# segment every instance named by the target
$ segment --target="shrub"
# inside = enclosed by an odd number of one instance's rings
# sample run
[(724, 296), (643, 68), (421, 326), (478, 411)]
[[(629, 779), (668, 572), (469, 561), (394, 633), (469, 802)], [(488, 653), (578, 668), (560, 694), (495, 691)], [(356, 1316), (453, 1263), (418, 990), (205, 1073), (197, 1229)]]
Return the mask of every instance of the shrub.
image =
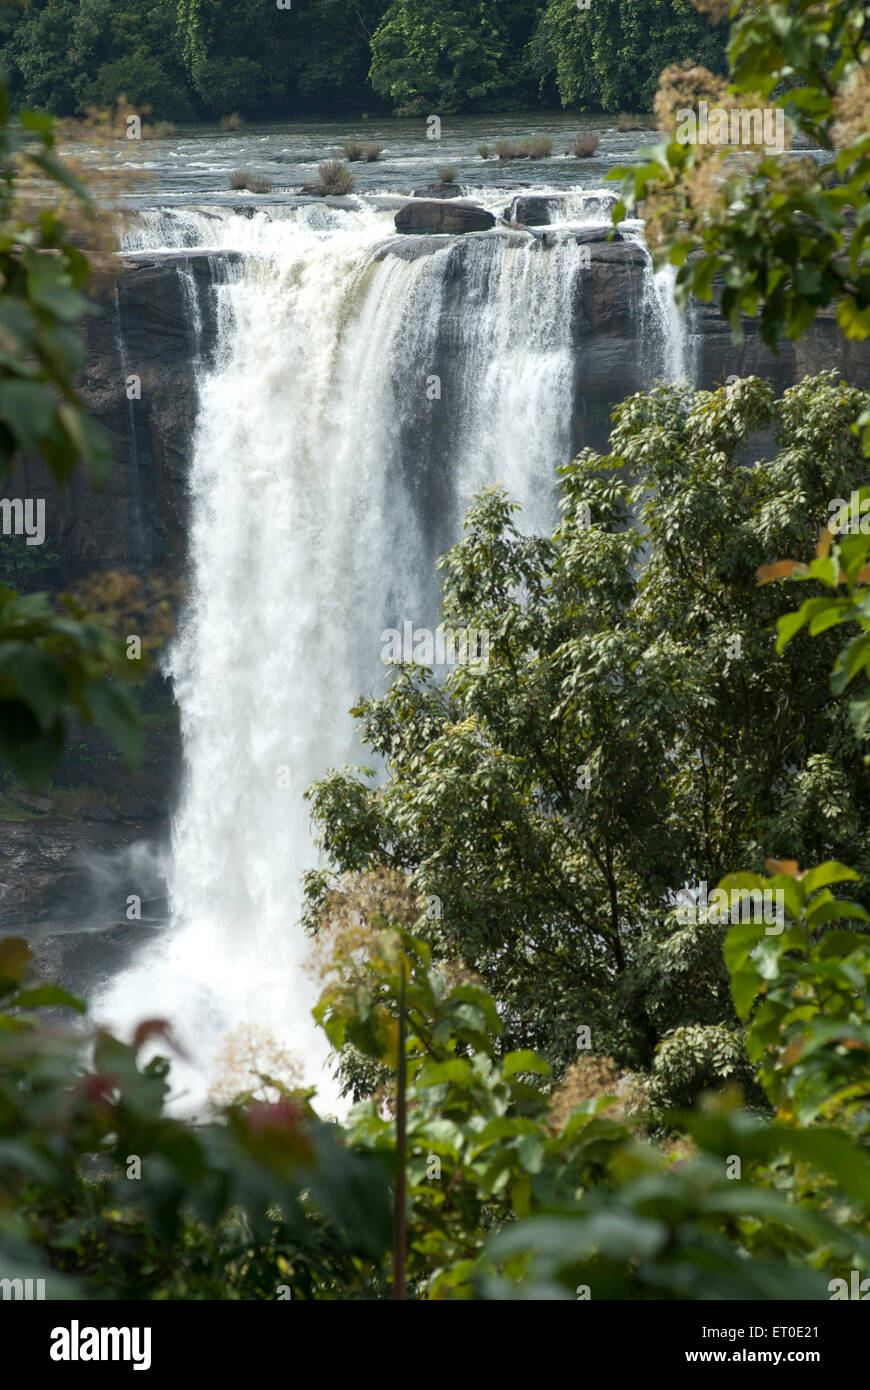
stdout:
[(176, 133), (176, 128), (173, 122), (165, 120), (161, 120), (154, 125), (151, 134), (151, 138), (160, 139), (171, 137)]
[(649, 128), (649, 122), (626, 113), (622, 111), (618, 118), (617, 127), (620, 132), (642, 131)]
[(319, 177), (323, 191), (328, 194), (341, 195), (351, 192), (355, 183), (355, 179), (347, 164), (339, 159), (330, 159), (322, 162), (319, 166)]
[(590, 134), (579, 134), (574, 137), (572, 147), (574, 155), (578, 158), (589, 158), (594, 154), (600, 144), (600, 140), (598, 136)]
[(541, 136), (536, 136), (524, 140), (521, 147), (521, 153), (526, 157), (536, 159), (549, 157), (553, 152), (553, 142), (549, 137)]
[(477, 151), (481, 158), (486, 160), (492, 157), (494, 152), (491, 146), (485, 143), (477, 146)]
[(549, 137), (543, 136), (528, 137), (521, 142), (510, 140), (502, 140), (495, 142), (495, 152), (500, 160), (510, 160), (520, 158), (545, 158), (553, 153), (553, 142)]
[(263, 194), (271, 192), (273, 187), (272, 181), (266, 177), (243, 170), (235, 170), (230, 177), (230, 188), (234, 190), (244, 190), (258, 194)]
[[(22, 939), (0, 938), (0, 1140), (5, 1154), (0, 1176), (0, 1266), (45, 1277), (50, 1297), (152, 1299), (269, 1298), (281, 1280), (292, 1285), (292, 1297), (311, 1298), (314, 1288), (364, 1297), (379, 1292), (378, 1273), (389, 1245), (391, 1197), (386, 1169), (372, 1154), (348, 1152), (332, 1127), (319, 1123), (303, 1092), (269, 1077), (278, 1100), (264, 1100), (249, 1086), (212, 1120), (195, 1126), (166, 1114), (168, 1062), (159, 1057), (145, 1063), (139, 1053), (150, 1038), (172, 1039), (163, 1021), (145, 1022), (129, 1046), (104, 1032), (90, 1035), (94, 1066), (78, 1063), (86, 1037), (68, 1024), (44, 1025), (39, 1009), (85, 1011), (81, 1002), (55, 986), (29, 987), (30, 952)], [(141, 1156), (141, 1180), (130, 1183), (127, 1155)], [(232, 1065), (247, 1071), (244, 1044), (229, 1055)]]
[(445, 184), (454, 183), (458, 175), (458, 168), (454, 165), (444, 165), (439, 167), (438, 172), (438, 179), (440, 183)]
[(242, 127), (244, 123), (244, 119), (238, 112), (234, 112), (220, 119), (220, 130), (227, 132), (236, 131)]
[(367, 144), (363, 147), (363, 152), (366, 162), (376, 162), (383, 150), (383, 146), (375, 143)]
[(362, 160), (364, 156), (364, 148), (362, 144), (354, 139), (349, 139), (344, 141), (342, 147), (346, 160), (350, 162), (356, 162)]

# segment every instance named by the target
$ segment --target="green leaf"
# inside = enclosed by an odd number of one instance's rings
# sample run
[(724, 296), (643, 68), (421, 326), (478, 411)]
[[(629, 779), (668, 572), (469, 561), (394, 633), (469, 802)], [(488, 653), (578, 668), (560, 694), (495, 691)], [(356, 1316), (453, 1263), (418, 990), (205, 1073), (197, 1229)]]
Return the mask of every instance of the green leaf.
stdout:
[(137, 768), (141, 754), (142, 733), (138, 709), (129, 691), (110, 677), (105, 677), (100, 683), (87, 686), (82, 693), (82, 701), (91, 718), (105, 730), (133, 768)]
[(38, 452), (40, 444), (51, 432), (54, 420), (54, 408), (50, 395), (41, 384), (6, 379), (0, 381), (0, 418), (7, 423), (21, 451)]
[(85, 1003), (59, 986), (46, 984), (21, 992), (10, 1001), (10, 1006), (22, 1008), (49, 1007), (69, 1007), (81, 1014), (87, 1013), (87, 1007)]
[(502, 1064), (502, 1073), (507, 1079), (519, 1073), (533, 1073), (539, 1075), (550, 1075), (551, 1068), (548, 1062), (538, 1054), (530, 1050), (521, 1050), (508, 1053), (504, 1058)]
[(856, 871), (836, 861), (828, 861), (805, 872), (801, 881), (805, 892), (808, 897), (820, 889), (835, 883), (850, 881), (858, 881), (860, 876)]

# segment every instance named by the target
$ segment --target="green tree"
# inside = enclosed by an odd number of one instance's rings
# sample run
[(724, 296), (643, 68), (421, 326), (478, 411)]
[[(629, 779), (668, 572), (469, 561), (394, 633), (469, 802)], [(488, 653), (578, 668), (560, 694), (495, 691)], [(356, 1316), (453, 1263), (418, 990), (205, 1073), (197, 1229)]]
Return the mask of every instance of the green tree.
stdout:
[(292, 84), (294, 108), (331, 109), (338, 105), (356, 106), (377, 101), (369, 82), (372, 37), (387, 7), (388, 0), (308, 0), (302, 0), (295, 22), (295, 35), (286, 57), (288, 79)]
[(288, 10), (254, 8), (245, 0), (180, 0), (178, 8), (180, 34), (187, 69), (203, 110), (217, 116), (237, 109), (247, 114), (265, 116), (318, 104), (328, 109), (365, 100), (370, 38), (385, 7), (385, 0), (299, 0)]
[(113, 105), (122, 94), (140, 108), (149, 107), (158, 119), (193, 120), (194, 109), (182, 62), (176, 17), (176, 0), (146, 0), (134, 7), (102, 0), (34, 0), (10, 19), (6, 5), (0, 35), (11, 94), (17, 104), (30, 105), (59, 116), (73, 116), (89, 105)]
[(90, 106), (112, 106), (122, 93), (138, 109), (149, 108), (155, 119), (191, 121), (195, 113), (185, 76), (176, 27), (176, 0), (149, 0), (130, 9), (102, 0), (83, 0), (78, 7), (72, 36), (71, 55), (78, 71), (75, 87), (78, 109)]
[[(485, 1298), (573, 1298), (579, 1282), (596, 1298), (639, 1299), (823, 1299), (848, 1286), (850, 1269), (870, 1269), (870, 1184), (868, 1091), (870, 943), (866, 930), (842, 930), (843, 920), (862, 925), (870, 920), (863, 906), (833, 895), (830, 887), (857, 881), (857, 873), (833, 861), (801, 873), (796, 863), (781, 864), (769, 877), (741, 873), (724, 878), (721, 888), (782, 894), (785, 931), (771, 936), (755, 923), (733, 924), (723, 944), (735, 1007), (747, 1029), (747, 1049), (777, 1115), (771, 1120), (742, 1110), (735, 1091), (673, 1118), (692, 1146), (677, 1170), (659, 1148), (611, 1135), (609, 1166), (578, 1200), (518, 1222), (496, 1235), (468, 1277)], [(587, 1124), (594, 1139), (598, 1102), (580, 1106), (563, 1130), (580, 1144)]]
[(523, 52), (538, 6), (502, 0), (478, 0), (471, 6), (441, 4), (434, 0), (392, 0), (373, 37), (371, 79), (374, 90), (391, 99), (398, 115), (453, 112), (465, 109), (490, 110), (517, 108), (528, 95), (529, 82)]
[[(391, 1078), (387, 1094), (356, 1106), (343, 1129), (319, 1123), (306, 1095), (260, 1078), (278, 1097), (267, 1102), (242, 1094), (216, 1119), (194, 1125), (165, 1114), (169, 1063), (158, 1058), (143, 1066), (139, 1053), (155, 1037), (173, 1045), (166, 1021), (147, 1020), (129, 1047), (103, 1032), (93, 1036), (93, 1061), (82, 1062), (82, 1034), (48, 1023), (41, 1010), (83, 1007), (62, 990), (30, 981), (28, 948), (16, 938), (0, 941), (0, 1274), (46, 1278), (48, 1297), (269, 1299), (390, 1297), (406, 1270), (412, 1298), (574, 1299), (579, 1281), (599, 1298), (823, 1298), (843, 1272), (870, 1270), (870, 1166), (867, 1153), (868, 937), (825, 927), (835, 916), (867, 921), (861, 905), (833, 899), (829, 888), (855, 876), (833, 862), (752, 882), (785, 895), (788, 931), (773, 940), (752, 924), (734, 926), (724, 942), (733, 996), (778, 1115), (761, 1118), (740, 1109), (733, 1091), (681, 1117), (682, 1138), (650, 1143), (641, 1113), (613, 1095), (606, 1067), (585, 1096), (570, 1086), (549, 1095), (548, 1063), (529, 1049), (502, 1054), (496, 1002), (477, 981), (450, 979), (410, 927), (424, 906), (396, 873), (349, 877), (327, 904), (325, 986), (316, 1014), (337, 1047), (350, 1040)], [(392, 1269), (388, 1266), (390, 1180), (401, 1215)]]
[[(83, 350), (73, 326), (91, 308), (83, 293), (89, 277), (88, 256), (70, 240), (61, 205), (65, 197), (86, 217), (96, 214), (86, 189), (56, 157), (51, 118), (27, 111), (11, 118), (6, 92), (0, 87), (0, 474), (4, 477), (23, 453), (41, 454), (59, 483), (82, 461), (95, 482), (104, 478), (110, 461), (106, 437), (82, 409), (73, 384), (83, 364)], [(43, 779), (62, 750), (69, 712), (103, 725), (132, 761), (138, 754), (139, 728), (135, 706), (125, 682), (133, 677), (122, 643), (71, 604), (57, 605), (43, 592), (21, 596), (0, 585), (0, 756), (33, 784)]]
[(533, 61), (543, 80), (552, 72), (562, 105), (592, 111), (650, 110), (662, 69), (688, 59), (719, 72), (724, 68), (725, 36), (722, 29), (712, 29), (688, 0), (595, 0), (587, 9), (579, 9), (576, 0), (549, 0), (532, 45)]
[(793, 865), (768, 877), (742, 875), (722, 883), (784, 895), (783, 932), (771, 938), (758, 923), (738, 923), (723, 937), (731, 991), (776, 1116), (746, 1113), (735, 1087), (678, 1117), (679, 1137), (650, 1142), (641, 1106), (613, 1093), (613, 1073), (600, 1063), (585, 1097), (572, 1077), (551, 1093), (546, 1060), (528, 1049), (501, 1055), (502, 1022), (493, 998), (474, 980), (453, 981), (407, 924), (425, 914), (398, 874), (350, 875), (327, 902), (323, 932), (329, 938), (327, 984), (316, 1012), (336, 1047), (353, 1044), (385, 1066), (391, 1085), (353, 1110), (346, 1125), (352, 1149), (373, 1152), (404, 1175), (407, 1198), (407, 1270), (412, 1296), (420, 1298), (575, 1299), (578, 1283), (587, 1284), (594, 1299), (825, 1298), (833, 1278), (870, 1267), (870, 1163), (866, 1146), (870, 976), (869, 937), (830, 926), (870, 920), (865, 909), (830, 892), (858, 875), (834, 862), (801, 875)]
[[(870, 6), (846, 0), (775, 0), (763, 5), (735, 0), (728, 49), (728, 89), (700, 70), (666, 72), (656, 103), (663, 140), (640, 165), (613, 173), (622, 179), (622, 201), (613, 212), (616, 220), (638, 206), (646, 218), (655, 260), (678, 265), (677, 298), (684, 307), (690, 294), (709, 301), (718, 275), (723, 309), (739, 336), (743, 315), (758, 316), (763, 341), (775, 349), (782, 334), (798, 339), (822, 308), (835, 304), (840, 328), (847, 339), (864, 339), (870, 334), (870, 270), (867, 266), (870, 176)], [(784, 116), (786, 131), (801, 137), (815, 153), (783, 157), (747, 148), (738, 159), (729, 147), (677, 140), (676, 112), (697, 108), (701, 98), (730, 107), (767, 108)], [(697, 0), (698, 7), (709, 8), (713, 0)]]
[(36, 0), (23, 12), (12, 42), (6, 50), (7, 64), (11, 56), (13, 69), (20, 82), (21, 101), (26, 105), (62, 116), (73, 115), (77, 106), (75, 86), (76, 68), (69, 60), (77, 8), (73, 0), (58, 0), (53, 5), (44, 0)]
[[(130, 1046), (104, 1032), (89, 1033), (91, 1062), (83, 1063), (83, 1033), (58, 1022), (57, 1010), (85, 1011), (82, 1003), (59, 988), (31, 981), (29, 950), (22, 939), (6, 938), (0, 941), (0, 1277), (45, 1277), (48, 1298), (276, 1299), (283, 1285), (294, 1299), (372, 1296), (379, 1288), (378, 1271), (388, 1246), (390, 1226), (389, 1188), (384, 1166), (366, 1153), (348, 1153), (334, 1128), (319, 1121), (305, 1096), (271, 1085), (273, 1100), (256, 1100), (245, 1094), (208, 1123), (193, 1125), (169, 1116), (165, 1108), (169, 1063), (161, 1057), (143, 1064), (141, 1050), (157, 1037), (172, 1048), (171, 1029), (162, 1019), (142, 1022)], [(46, 1022), (45, 1008), (55, 1010), (54, 1023)]]
[[(771, 386), (755, 379), (711, 393), (667, 386), (620, 406), (607, 458), (587, 451), (562, 471), (563, 520), (552, 538), (522, 536), (501, 491), (485, 493), (468, 515), (464, 539), (444, 560), (446, 625), (489, 632), (489, 668), (455, 667), (441, 683), (422, 667), (398, 666), (388, 694), (358, 704), (363, 743), (388, 765), (384, 785), (372, 785), (352, 770), (334, 771), (310, 793), (328, 867), (308, 879), (313, 922), (334, 874), (386, 866), (404, 872), (441, 907), (423, 930), (438, 955), (477, 970), (500, 1003), (506, 1047), (538, 1049), (559, 1073), (577, 1054), (577, 1027), (590, 1027), (594, 1050), (648, 1071), (657, 1046), (683, 1028), (683, 1048), (696, 1057), (694, 1075), (665, 1052), (661, 1060), (662, 1099), (668, 1099), (667, 1070), (686, 1099), (735, 1062), (729, 1031), (736, 1029), (716, 930), (705, 921), (679, 922), (673, 896), (687, 884), (711, 883), (740, 863), (760, 870), (768, 854), (851, 860), (867, 873), (868, 782), (845, 709), (828, 701), (824, 682), (834, 651), (831, 641), (783, 666), (769, 640), (782, 600), (756, 584), (755, 570), (772, 553), (810, 544), (831, 499), (857, 485), (865, 466), (852, 426), (868, 403), (864, 394), (824, 377), (804, 382), (776, 400)], [(749, 443), (759, 429), (776, 433), (778, 452), (748, 464)]]

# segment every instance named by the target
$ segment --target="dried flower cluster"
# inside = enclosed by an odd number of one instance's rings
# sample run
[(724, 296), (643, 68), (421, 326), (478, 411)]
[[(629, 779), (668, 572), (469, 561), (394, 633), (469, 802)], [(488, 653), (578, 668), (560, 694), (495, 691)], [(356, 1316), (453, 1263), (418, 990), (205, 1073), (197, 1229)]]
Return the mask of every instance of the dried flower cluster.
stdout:
[[(99, 620), (102, 625), (123, 641), (133, 631), (140, 636), (144, 653), (159, 649), (174, 635), (176, 615), (184, 596), (181, 582), (156, 573), (137, 575), (127, 571), (98, 571), (80, 579), (69, 589), (66, 595), (76, 608)], [(81, 555), (88, 543), (88, 537), (83, 535), (77, 553)]]
[[(763, 155), (763, 149), (749, 144), (738, 146), (699, 142), (693, 146), (693, 162), (683, 170), (679, 188), (652, 182), (638, 214), (646, 219), (645, 237), (649, 246), (654, 249), (682, 225), (698, 227), (714, 212), (723, 213), (723, 184), (728, 174), (750, 173)], [(743, 93), (738, 100), (728, 89), (727, 81), (699, 65), (685, 63), (670, 66), (662, 73), (654, 107), (658, 130), (669, 139), (674, 139), (679, 111), (698, 111), (701, 101), (707, 102), (709, 110), (740, 111), (764, 110), (767, 104), (760, 93)], [(784, 176), (805, 181), (806, 174), (801, 161), (783, 161)], [(785, 147), (790, 147), (791, 133), (786, 122), (784, 133)]]
[(619, 1069), (611, 1057), (585, 1053), (567, 1070), (561, 1083), (552, 1090), (548, 1114), (548, 1123), (555, 1132), (561, 1130), (576, 1108), (587, 1101), (615, 1097), (616, 1101), (607, 1111), (609, 1118), (622, 1118), (642, 1112), (648, 1104), (641, 1080), (635, 1074)]
[(263, 1026), (253, 1023), (245, 1023), (227, 1035), (216, 1061), (216, 1076), (208, 1094), (209, 1104), (217, 1110), (229, 1104), (240, 1095), (248, 1092), (260, 1103), (272, 1105), (302, 1086), (303, 1078), (301, 1061), (288, 1052)]
[(364, 973), (364, 961), (374, 952), (388, 955), (395, 938), (395, 925), (409, 930), (417, 925), (425, 910), (425, 904), (411, 889), (404, 875), (384, 867), (371, 872), (346, 874), (340, 886), (326, 894), (311, 954), (311, 969), (324, 984), (339, 977), (346, 983), (352, 982), (358, 965), (360, 981)]
[(693, 6), (701, 13), (707, 15), (711, 26), (716, 26), (730, 14), (732, 0), (692, 0)]
[(833, 134), (834, 144), (839, 147), (850, 145), (862, 135), (870, 132), (870, 70), (866, 67), (859, 67), (847, 87), (838, 90), (833, 100), (833, 108), (836, 119)]

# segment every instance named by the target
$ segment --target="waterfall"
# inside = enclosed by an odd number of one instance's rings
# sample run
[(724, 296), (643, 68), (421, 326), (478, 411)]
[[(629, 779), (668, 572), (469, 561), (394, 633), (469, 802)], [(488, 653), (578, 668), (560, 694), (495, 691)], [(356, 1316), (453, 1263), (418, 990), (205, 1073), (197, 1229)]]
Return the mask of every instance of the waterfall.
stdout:
[(644, 280), (644, 300), (642, 308), (645, 339), (651, 334), (653, 356), (661, 363), (658, 374), (665, 380), (674, 381), (684, 378), (688, 372), (686, 323), (675, 301), (676, 267), (669, 264), (654, 271), (651, 256)]
[(128, 247), (206, 245), (245, 253), (216, 286), (218, 342), (214, 365), (199, 372), (199, 409), (192, 464), (189, 602), (168, 661), (183, 724), (184, 778), (172, 832), (169, 928), (98, 999), (99, 1013), (122, 1031), (146, 1015), (172, 1018), (190, 1060), (173, 1069), (193, 1106), (200, 1106), (222, 1037), (254, 1020), (299, 1057), (323, 1107), (338, 1109), (335, 1086), (325, 1068), (326, 1046), (309, 1015), (317, 990), (303, 968), (307, 944), (298, 925), (302, 874), (317, 863), (304, 791), (331, 767), (360, 760), (348, 711), (361, 690), (382, 691), (381, 632), (406, 620), (434, 629), (439, 617), (434, 559), (456, 540), (468, 497), (499, 479), (521, 505), (524, 527), (550, 527), (556, 514), (556, 465), (569, 456), (573, 402), (572, 303), (582, 271), (581, 248), (568, 237), (548, 249), (494, 234), (452, 242), (426, 254), (409, 254), (386, 212), (303, 207), (239, 216), (227, 208), (157, 217), (130, 232)]
[(183, 299), (189, 324), (194, 367), (198, 369), (201, 362), (201, 351), (203, 320), (202, 311), (195, 277), (189, 261), (179, 261), (177, 271), (182, 287)]
[(567, 238), (543, 251), (534, 243), (493, 255), (491, 242), (480, 240), (464, 248), (465, 280), (462, 309), (456, 331), (459, 378), (455, 407), (457, 476), (462, 490), (462, 503), (498, 478), (522, 505), (521, 525), (531, 531), (551, 530), (555, 520), (555, 465), (570, 455), (574, 373), (573, 302), (583, 274), (579, 245)]

